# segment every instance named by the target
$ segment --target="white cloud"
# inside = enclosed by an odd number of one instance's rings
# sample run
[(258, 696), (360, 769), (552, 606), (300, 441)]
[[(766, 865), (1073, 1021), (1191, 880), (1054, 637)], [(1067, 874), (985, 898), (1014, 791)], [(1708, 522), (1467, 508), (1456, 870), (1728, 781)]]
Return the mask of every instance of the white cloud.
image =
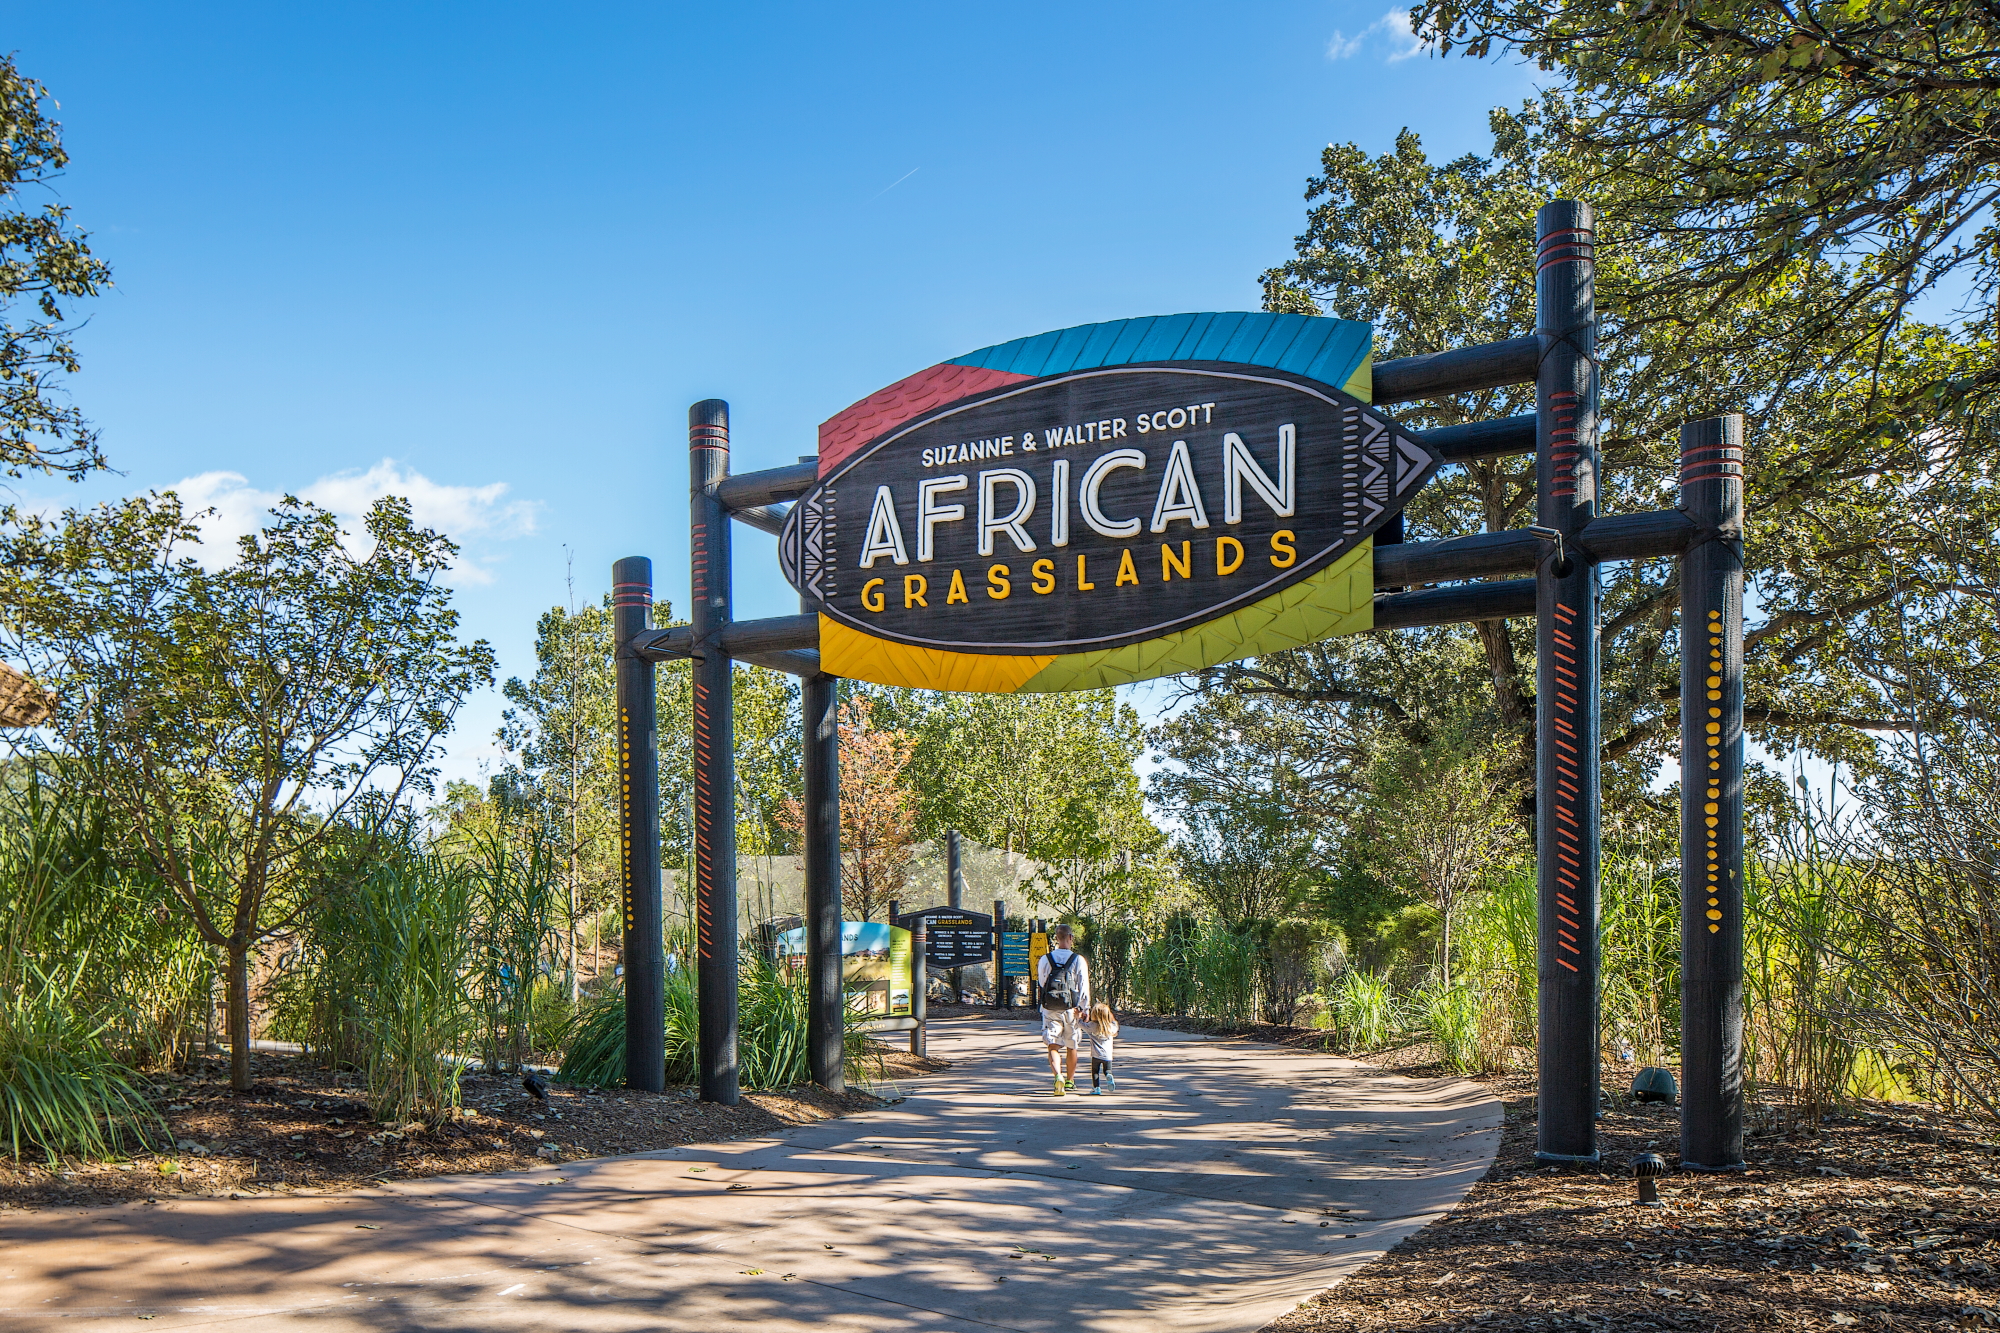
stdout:
[(1374, 39), (1376, 44), (1387, 48), (1383, 56), (1385, 63), (1397, 63), (1427, 52), (1430, 46), (1414, 33), (1410, 12), (1405, 9), (1390, 9), (1374, 22), (1350, 37), (1338, 29), (1334, 32), (1327, 49), (1327, 57), (1331, 60), (1341, 60), (1355, 55)]
[[(364, 471), (327, 474), (293, 493), (338, 515), (357, 547), (366, 540), (361, 521), (372, 501), (389, 494), (408, 499), (414, 522), (436, 529), (463, 546), (482, 539), (502, 540), (534, 533), (537, 504), (505, 498), (510, 487), (502, 481), (476, 486), (441, 484), (387, 459)], [(240, 472), (212, 471), (185, 478), (170, 488), (179, 494), (189, 510), (213, 510), (201, 522), (204, 562), (215, 566), (232, 559), (237, 539), (260, 529), (285, 492), (255, 488)], [(461, 555), (454, 571), (463, 582), (485, 584), (494, 581), (491, 572)]]

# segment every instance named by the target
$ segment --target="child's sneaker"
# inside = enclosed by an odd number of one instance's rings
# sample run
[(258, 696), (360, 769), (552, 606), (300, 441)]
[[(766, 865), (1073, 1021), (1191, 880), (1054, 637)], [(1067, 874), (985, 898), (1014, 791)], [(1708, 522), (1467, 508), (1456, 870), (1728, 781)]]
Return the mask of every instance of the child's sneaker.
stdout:
[(1065, 1087), (1064, 1082), (1060, 1077), (1054, 1078), (1053, 1095), (1057, 1097), (1061, 1097), (1065, 1095)]
[(1116, 1088), (1115, 1076), (1107, 1073), (1105, 1077), (1105, 1082), (1109, 1091), (1115, 1092)]
[(1103, 1089), (1093, 1085), (1090, 1095), (1102, 1095)]

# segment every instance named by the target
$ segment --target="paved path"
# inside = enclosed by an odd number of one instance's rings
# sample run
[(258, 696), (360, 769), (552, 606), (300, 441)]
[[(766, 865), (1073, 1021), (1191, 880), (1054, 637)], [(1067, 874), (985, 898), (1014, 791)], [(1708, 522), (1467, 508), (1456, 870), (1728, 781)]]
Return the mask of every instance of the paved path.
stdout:
[(1052, 1099), (1030, 1023), (958, 1018), (936, 1024), (931, 1049), (956, 1067), (918, 1082), (903, 1104), (798, 1129), (778, 1138), (700, 1146), (501, 1177), (432, 1178), (376, 1191), (13, 1214), (0, 1227), (0, 1328), (127, 1329), (149, 1316), (149, 1329), (310, 1330), (766, 1330), (1151, 1333), (1252, 1330), (1371, 1259), (1454, 1203), (1492, 1160), (1499, 1104), (1464, 1082), (1401, 1079), (1328, 1057), (1129, 1028), (1121, 1037), (1119, 1094)]

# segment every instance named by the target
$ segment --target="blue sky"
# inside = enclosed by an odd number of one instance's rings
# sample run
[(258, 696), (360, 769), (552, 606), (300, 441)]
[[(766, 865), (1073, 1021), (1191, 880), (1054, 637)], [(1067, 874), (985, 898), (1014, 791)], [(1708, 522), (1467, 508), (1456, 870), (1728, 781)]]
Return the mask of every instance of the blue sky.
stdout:
[[(1533, 74), (1511, 62), (1442, 61), (1415, 49), (1400, 12), (1378, 3), (903, 5), (107, 4), (6, 5), (8, 40), (23, 70), (56, 94), (74, 163), (58, 190), (116, 272), (116, 290), (91, 306), (74, 391), (122, 474), (75, 486), (30, 481), (25, 499), (70, 503), (177, 484), (241, 528), (275, 493), (300, 492), (351, 514), (384, 490), (413, 495), (419, 514), (465, 545), (457, 586), (468, 632), (494, 642), (505, 675), (530, 673), (533, 619), (566, 598), (565, 561), (573, 556), (578, 599), (599, 597), (618, 556), (651, 555), (659, 588), (679, 605), (686, 590), (686, 406), (711, 395), (732, 402), (737, 471), (813, 453), (817, 423), (883, 383), (983, 345), (1069, 324), (1180, 310), (1255, 309), (1258, 271), (1285, 258), (1303, 222), (1302, 186), (1331, 139), (1383, 152), (1410, 125), (1437, 156), (1484, 149), (1486, 110), (1530, 95)], [(795, 610), (764, 538), (739, 528), (739, 615)], [(469, 707), (448, 770), (470, 777), (487, 756), (500, 705), (490, 694)]]

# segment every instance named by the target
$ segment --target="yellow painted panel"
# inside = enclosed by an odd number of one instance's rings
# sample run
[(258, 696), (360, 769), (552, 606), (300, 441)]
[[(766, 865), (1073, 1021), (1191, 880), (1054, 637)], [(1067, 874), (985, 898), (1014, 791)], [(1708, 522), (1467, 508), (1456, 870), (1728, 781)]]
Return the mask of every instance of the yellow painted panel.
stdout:
[(1029, 656), (959, 653), (911, 646), (869, 636), (822, 614), (820, 620), (820, 650), (822, 669), (832, 675), (884, 684), (963, 692), (1013, 692), (1055, 659), (1052, 655)]

